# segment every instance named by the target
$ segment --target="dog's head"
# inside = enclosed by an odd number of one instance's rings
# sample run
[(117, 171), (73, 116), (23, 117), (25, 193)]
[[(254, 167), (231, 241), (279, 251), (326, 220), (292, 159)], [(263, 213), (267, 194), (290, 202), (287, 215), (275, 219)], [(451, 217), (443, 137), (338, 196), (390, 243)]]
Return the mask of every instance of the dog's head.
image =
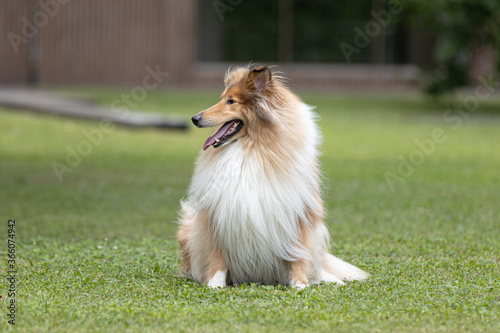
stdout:
[(265, 125), (272, 122), (274, 117), (269, 103), (273, 92), (273, 87), (276, 83), (268, 66), (251, 66), (247, 68), (238, 68), (228, 71), (225, 80), (225, 89), (221, 96), (221, 100), (216, 104), (192, 117), (192, 121), (198, 128), (209, 127), (216, 127), (213, 134), (206, 140), (203, 146), (203, 151), (212, 146), (215, 148), (228, 144), (246, 135), (249, 126)]

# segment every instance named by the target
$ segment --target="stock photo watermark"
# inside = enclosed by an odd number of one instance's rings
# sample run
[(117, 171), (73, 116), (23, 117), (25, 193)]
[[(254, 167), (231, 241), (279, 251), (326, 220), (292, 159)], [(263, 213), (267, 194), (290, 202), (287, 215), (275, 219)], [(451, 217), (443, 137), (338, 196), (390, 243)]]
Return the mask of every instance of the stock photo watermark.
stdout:
[(19, 52), (21, 44), (27, 44), (29, 41), (37, 36), (42, 28), (48, 24), (49, 20), (58, 14), (61, 5), (67, 4), (72, 0), (40, 0), (37, 4), (39, 9), (33, 15), (30, 21), (26, 16), (21, 18), (22, 26), (20, 35), (13, 32), (8, 33), (7, 37), (15, 53)]
[[(63, 182), (65, 173), (71, 173), (82, 163), (83, 158), (91, 154), (95, 148), (102, 144), (104, 138), (115, 130), (115, 125), (109, 119), (103, 118), (97, 127), (91, 130), (83, 130), (79, 133), (84, 137), (74, 146), (67, 145), (65, 148), (66, 154), (64, 161), (54, 161), (51, 165), (53, 171), (59, 182)], [(145, 68), (147, 73), (144, 77), (141, 85), (133, 87), (128, 94), (122, 93), (120, 97), (114, 100), (111, 105), (112, 112), (118, 115), (120, 119), (126, 119), (130, 114), (130, 108), (134, 108), (147, 97), (148, 92), (158, 87), (170, 73), (161, 71), (160, 67), (158, 64), (155, 69), (149, 66)], [(72, 122), (67, 122), (65, 126), (67, 132), (73, 132), (75, 127)], [(87, 184), (87, 180), (81, 179), (77, 189), (81, 192)]]
[(221, 21), (224, 21), (224, 15), (227, 11), (231, 12), (244, 1), (242, 0), (213, 0), (212, 4), (218, 16)]
[(354, 27), (355, 34), (352, 45), (343, 41), (339, 45), (339, 46), (347, 62), (351, 63), (353, 54), (358, 54), (371, 43), (372, 39), (378, 36), (391, 22), (394, 15), (400, 14), (403, 10), (403, 6), (399, 0), (388, 0), (386, 9), (377, 12), (373, 10), (370, 13), (373, 20), (366, 23), (363, 30), (359, 27)]
[(7, 277), (6, 279), (8, 283), (7, 298), (8, 296), (6, 303), (8, 323), (15, 326), (17, 305), (16, 302), (17, 281), (16, 250), (16, 240), (15, 242), (16, 234), (15, 230), (16, 224), (16, 219), (8, 219), (7, 224)]
[[(397, 172), (386, 171), (384, 175), (389, 189), (394, 192), (398, 183), (402, 183), (416, 172), (417, 168), (421, 166), (430, 156), (436, 152), (438, 145), (447, 141), (448, 137), (445, 128), (441, 127), (434, 128), (429, 136), (423, 139), (418, 139), (414, 140), (415, 147), (408, 155), (404, 156), (402, 154), (398, 156), (399, 163), (397, 168)], [(467, 96), (459, 103), (455, 103), (449, 108), (445, 112), (442, 116), (442, 120), (446, 125), (451, 125), (451, 129), (457, 129), (478, 109), (480, 102), (490, 98), (500, 85), (500, 82), (495, 81), (491, 73), (487, 79), (481, 76), (477, 80), (481, 83), (474, 89), (474, 93)]]

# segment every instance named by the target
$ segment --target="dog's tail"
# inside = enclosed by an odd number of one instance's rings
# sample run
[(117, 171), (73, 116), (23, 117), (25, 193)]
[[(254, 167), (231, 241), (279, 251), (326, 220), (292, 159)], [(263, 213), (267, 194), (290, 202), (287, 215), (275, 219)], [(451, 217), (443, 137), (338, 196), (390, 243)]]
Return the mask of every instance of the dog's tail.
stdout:
[(323, 267), (327, 272), (344, 281), (361, 281), (366, 279), (369, 277), (369, 273), (367, 273), (353, 265), (346, 262), (336, 257), (329, 253), (325, 253), (323, 261)]

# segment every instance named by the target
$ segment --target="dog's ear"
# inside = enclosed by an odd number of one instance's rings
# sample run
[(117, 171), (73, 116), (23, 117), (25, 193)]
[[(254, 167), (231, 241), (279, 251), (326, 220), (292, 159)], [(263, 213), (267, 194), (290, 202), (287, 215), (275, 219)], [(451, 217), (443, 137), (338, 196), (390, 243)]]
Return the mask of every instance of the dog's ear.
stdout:
[(259, 65), (261, 66), (257, 66), (250, 69), (249, 77), (253, 83), (253, 84), (258, 92), (262, 93), (265, 89), (268, 84), (271, 80), (272, 77), (271, 70), (266, 66)]

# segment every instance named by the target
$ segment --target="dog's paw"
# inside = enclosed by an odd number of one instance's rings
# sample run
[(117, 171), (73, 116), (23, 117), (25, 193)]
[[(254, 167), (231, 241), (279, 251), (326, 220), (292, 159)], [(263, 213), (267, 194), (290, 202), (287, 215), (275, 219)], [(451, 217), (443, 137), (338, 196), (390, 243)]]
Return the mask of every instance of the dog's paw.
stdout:
[(226, 284), (227, 270), (225, 271), (217, 271), (212, 278), (208, 281), (207, 286), (214, 289), (218, 288), (222, 288), (226, 287)]
[(222, 288), (226, 287), (226, 283), (224, 282), (217, 281), (213, 281), (213, 279), (211, 279), (207, 284), (207, 286), (213, 289)]
[(309, 283), (305, 283), (297, 282), (292, 281), (290, 285), (291, 285), (292, 288), (297, 288), (295, 289), (301, 290), (309, 286)]
[(294, 288), (295, 288), (299, 290), (305, 289), (308, 285), (309, 286), (308, 284), (298, 283), (297, 282), (294, 286)]

